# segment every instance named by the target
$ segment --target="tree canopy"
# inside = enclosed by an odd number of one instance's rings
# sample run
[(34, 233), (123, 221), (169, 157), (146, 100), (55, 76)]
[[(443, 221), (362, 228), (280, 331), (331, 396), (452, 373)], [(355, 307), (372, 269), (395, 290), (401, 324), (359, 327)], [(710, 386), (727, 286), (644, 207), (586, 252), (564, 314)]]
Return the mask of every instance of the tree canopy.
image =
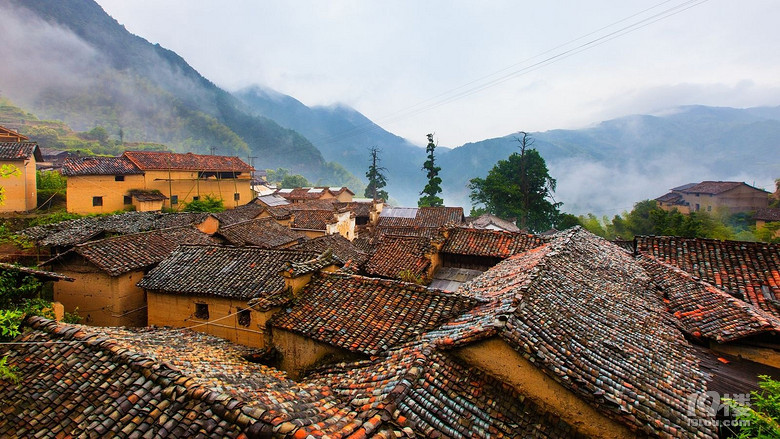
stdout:
[(562, 204), (553, 200), (552, 195), (556, 186), (556, 180), (551, 177), (544, 160), (535, 149), (531, 148), (532, 142), (527, 133), (521, 132), (523, 136), (517, 139), (520, 144), (521, 152), (512, 154), (505, 160), (499, 160), (489, 172), (486, 178), (474, 178), (470, 180), (471, 199), (473, 203), (483, 205), (485, 211), (504, 218), (517, 218), (517, 226), (536, 233), (546, 231), (558, 223), (559, 209)]
[(370, 148), (371, 159), (371, 163), (366, 173), (369, 183), (365, 190), (364, 195), (365, 197), (377, 200), (381, 199), (387, 201), (389, 197), (387, 191), (383, 190), (387, 183), (387, 179), (385, 175), (386, 168), (379, 166), (380, 159), (379, 154), (380, 150), (376, 147)]
[(421, 193), (422, 197), (418, 201), (418, 207), (436, 207), (443, 206), (444, 202), (437, 194), (442, 192), (441, 185), (442, 180), (438, 175), (441, 168), (435, 165), (435, 157), (434, 153), (436, 146), (433, 139), (433, 134), (427, 134), (428, 143), (426, 149), (428, 155), (422, 169), (426, 171), (426, 175), (428, 182)]

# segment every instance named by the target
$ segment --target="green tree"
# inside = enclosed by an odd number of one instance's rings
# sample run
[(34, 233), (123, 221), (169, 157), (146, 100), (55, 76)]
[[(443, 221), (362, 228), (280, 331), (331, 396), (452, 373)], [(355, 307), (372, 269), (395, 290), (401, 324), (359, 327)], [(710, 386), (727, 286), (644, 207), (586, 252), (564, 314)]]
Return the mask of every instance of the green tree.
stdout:
[(220, 212), (225, 210), (223, 200), (220, 198), (213, 197), (207, 194), (206, 196), (198, 200), (194, 200), (186, 204), (183, 210), (186, 212)]
[[(29, 314), (42, 315), (52, 318), (50, 303), (37, 298), (40, 292), (41, 283), (34, 277), (17, 271), (5, 270), (0, 273), (0, 341), (8, 340), (18, 335), (20, 325), (25, 315)], [(7, 365), (7, 357), (2, 357), (0, 361), (0, 379), (18, 381), (14, 368)]]
[(431, 206), (436, 207), (443, 206), (443, 199), (436, 195), (442, 192), (441, 185), (442, 180), (438, 175), (441, 168), (435, 165), (435, 157), (434, 153), (436, 146), (433, 140), (433, 134), (427, 134), (428, 144), (426, 148), (428, 155), (422, 169), (426, 171), (426, 175), (428, 182), (420, 194), (423, 195), (418, 201), (418, 207), (427, 207)]
[(293, 175), (288, 175), (283, 178), (281, 182), (281, 188), (286, 188), (307, 187), (312, 185), (306, 178), (298, 174)]
[(380, 150), (376, 147), (370, 147), (371, 163), (366, 173), (369, 183), (364, 192), (364, 197), (371, 198), (375, 201), (380, 199), (386, 201), (389, 197), (387, 192), (383, 189), (387, 183), (386, 177), (384, 174), (387, 170), (386, 168), (379, 166), (380, 159), (379, 154)]
[(515, 138), (520, 144), (521, 152), (512, 154), (505, 160), (500, 160), (489, 172), (486, 178), (474, 178), (470, 180), (471, 199), (473, 203), (483, 205), (487, 211), (500, 217), (516, 217), (518, 227), (535, 232), (543, 232), (558, 223), (560, 202), (555, 202), (552, 197), (557, 181), (550, 176), (545, 162), (536, 149), (531, 148), (533, 143), (527, 133), (521, 132), (523, 138)]
[(761, 390), (752, 392), (748, 405), (731, 399), (724, 400), (725, 402), (735, 414), (739, 425), (739, 432), (735, 437), (740, 439), (757, 438), (780, 438), (780, 382), (772, 379), (766, 375), (760, 375), (758, 385)]

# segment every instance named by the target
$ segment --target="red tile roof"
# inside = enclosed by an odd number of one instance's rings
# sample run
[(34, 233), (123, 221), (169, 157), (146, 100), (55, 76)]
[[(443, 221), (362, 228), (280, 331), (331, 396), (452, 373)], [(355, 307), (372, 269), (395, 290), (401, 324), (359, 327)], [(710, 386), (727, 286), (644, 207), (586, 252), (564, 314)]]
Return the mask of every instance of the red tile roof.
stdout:
[(755, 243), (738, 241), (723, 241), (707, 239), (654, 236), (636, 236), (637, 251), (679, 268), (775, 316), (780, 318), (780, 244)]
[(185, 226), (176, 228), (165, 229), (120, 236), (80, 244), (48, 261), (43, 264), (49, 265), (68, 257), (72, 254), (78, 254), (111, 276), (117, 276), (121, 274), (150, 267), (165, 259), (179, 244), (209, 244), (215, 242), (212, 238), (191, 226)]
[(291, 225), (292, 229), (322, 231), (326, 231), (327, 225), (337, 223), (338, 221), (333, 210), (298, 210), (294, 212), (294, 217)]
[(480, 229), (450, 228), (445, 231), (447, 237), (440, 253), (448, 253), (462, 255), (485, 256), (490, 257), (505, 258), (541, 245), (546, 241), (542, 237), (529, 234)]
[(659, 285), (670, 313), (676, 318), (682, 330), (693, 337), (710, 339), (722, 343), (766, 332), (777, 332), (780, 328), (780, 319), (726, 293), (708, 283), (694, 279), (691, 275), (675, 267), (648, 257), (642, 257), (640, 260), (645, 269), (652, 275), (653, 281)]
[(131, 161), (124, 157), (97, 157), (66, 158), (63, 164), (62, 174), (68, 176), (99, 175), (139, 175), (145, 173), (140, 169)]
[[(620, 248), (579, 228), (574, 228), (556, 235), (550, 243), (511, 257), (461, 287), (458, 292), (490, 300), (422, 337), (443, 348), (458, 346), (493, 336), (498, 336), (549, 376), (606, 415), (641, 435), (716, 437), (715, 427), (693, 427), (689, 421), (688, 395), (696, 389), (706, 389), (705, 376), (682, 333), (665, 316), (665, 306), (642, 266)], [(695, 417), (707, 416), (697, 411)]]
[(272, 327), (294, 332), (354, 352), (375, 355), (417, 336), (472, 308), (477, 303), (475, 299), (450, 293), (446, 293), (410, 283), (338, 274), (322, 274), (311, 281), (297, 299), (295, 304), (289, 312), (277, 314), (269, 323)]
[(395, 279), (400, 279), (401, 272), (407, 272), (417, 277), (426, 278), (431, 262), (425, 255), (433, 250), (430, 239), (422, 237), (386, 235), (378, 243), (375, 250), (364, 267), (365, 272), (371, 275)]
[(763, 209), (758, 209), (754, 215), (754, 220), (761, 220), (769, 222), (780, 221), (780, 208), (761, 208)]
[(530, 398), (526, 398), (511, 387), (447, 354), (432, 349), (428, 346), (415, 346), (394, 351), (384, 357), (368, 362), (340, 364), (324, 370), (307, 380), (307, 384), (332, 388), (335, 395), (351, 406), (364, 411), (380, 411), (388, 414), (386, 423), (415, 432), (422, 437), (485, 438), (493, 437), (554, 438), (576, 437), (576, 431), (563, 420), (539, 407)]
[(681, 190), (681, 192), (690, 193), (697, 193), (710, 194), (714, 195), (729, 191), (743, 185), (759, 190), (742, 182), (707, 181), (703, 181), (688, 188)]
[(322, 253), (328, 250), (332, 251), (334, 257), (343, 264), (351, 261), (351, 265), (362, 267), (368, 259), (369, 255), (356, 247), (351, 241), (338, 234), (334, 234), (319, 237), (302, 242), (293, 248), (300, 250), (313, 251), (318, 253)]
[(42, 156), (37, 143), (31, 142), (0, 142), (0, 160), (14, 161), (19, 160), (24, 160), (28, 159), (33, 155), (37, 161), (42, 161)]
[(275, 248), (300, 242), (306, 239), (305, 235), (299, 232), (294, 231), (277, 223), (273, 218), (260, 218), (225, 226), (220, 225), (217, 235), (226, 239), (230, 244), (238, 246), (255, 246), (265, 248)]
[(182, 153), (144, 151), (127, 151), (122, 155), (131, 161), (140, 169), (144, 171), (157, 170), (177, 170), (223, 172), (250, 172), (254, 169), (237, 157), (231, 156), (201, 155), (190, 153), (180, 154)]
[[(464, 219), (463, 211), (462, 207), (431, 207), (409, 208), (395, 208), (389, 207), (384, 209), (380, 215), (378, 227), (409, 227), (438, 228), (444, 226), (459, 225), (463, 223)], [(401, 216), (395, 216), (396, 210), (400, 212)], [(414, 213), (413, 218), (407, 213)]]
[(252, 247), (231, 247), (212, 245), (181, 245), (146, 275), (137, 285), (142, 288), (176, 294), (219, 296), (243, 300), (270, 295), (284, 288), (284, 278), (278, 273), (286, 267), (285, 262), (302, 262), (318, 258), (316, 253), (286, 250), (275, 250)]
[(319, 199), (327, 194), (335, 197), (344, 192), (347, 192), (354, 195), (352, 191), (345, 187), (336, 188), (332, 187), (297, 187), (299, 188), (285, 189), (278, 189), (273, 195), (278, 195), (292, 201), (313, 200)]
[(218, 219), (220, 223), (220, 227), (227, 226), (251, 220), (257, 218), (266, 208), (262, 206), (254, 203), (247, 203), (249, 204), (238, 206), (232, 209), (228, 209), (214, 214), (214, 217)]

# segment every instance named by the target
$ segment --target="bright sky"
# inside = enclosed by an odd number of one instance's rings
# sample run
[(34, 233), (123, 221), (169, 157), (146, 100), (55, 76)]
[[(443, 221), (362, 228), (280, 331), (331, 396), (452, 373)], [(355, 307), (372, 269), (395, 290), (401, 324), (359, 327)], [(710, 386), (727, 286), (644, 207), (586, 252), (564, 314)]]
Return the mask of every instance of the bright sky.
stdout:
[(372, 0), (97, 0), (100, 5), (131, 32), (175, 51), (207, 78), (230, 92), (256, 83), (292, 96), (308, 105), (349, 104), (389, 131), (423, 145), (426, 133), (435, 132), (441, 146), (454, 146), (517, 132), (581, 127), (607, 119), (635, 113), (651, 113), (679, 105), (696, 104), (739, 107), (780, 105), (780, 3), (776, 0), (609, 0), (567, 1), (489, 0), (485, 1), (421, 0), (378, 1)]

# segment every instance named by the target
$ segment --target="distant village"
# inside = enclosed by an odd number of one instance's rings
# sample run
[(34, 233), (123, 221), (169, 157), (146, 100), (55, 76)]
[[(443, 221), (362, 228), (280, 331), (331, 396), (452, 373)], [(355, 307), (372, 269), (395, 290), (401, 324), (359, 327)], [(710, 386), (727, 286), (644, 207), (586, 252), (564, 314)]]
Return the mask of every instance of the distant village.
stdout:
[[(0, 437), (68, 437), (403, 438), (530, 437), (534, 438), (731, 437), (749, 426), (744, 414), (765, 376), (780, 380), (780, 244), (659, 236), (637, 236), (631, 241), (607, 241), (578, 226), (532, 235), (509, 220), (488, 214), (469, 218), (461, 207), (393, 207), (381, 199), (360, 198), (348, 187), (277, 188), (239, 157), (153, 151), (127, 151), (117, 157), (73, 157), (60, 150), (46, 155), (33, 140), (0, 126), (0, 161), (4, 201), (0, 209), (9, 219), (39, 207), (35, 170), (48, 169), (67, 178), (66, 211), (82, 218), (22, 228), (17, 234), (32, 244), (21, 255), (8, 255), (0, 265), (4, 276), (39, 281), (38, 297), (51, 303), (50, 315), (25, 315), (19, 335), (0, 343), (0, 364), (12, 374), (0, 379)], [(742, 182), (705, 181), (676, 187), (655, 200), (660, 208), (687, 213), (723, 209), (754, 213), (757, 228), (780, 222), (780, 208), (769, 207), (773, 195)], [(222, 212), (174, 212), (182, 205), (207, 199), (223, 200)]]

